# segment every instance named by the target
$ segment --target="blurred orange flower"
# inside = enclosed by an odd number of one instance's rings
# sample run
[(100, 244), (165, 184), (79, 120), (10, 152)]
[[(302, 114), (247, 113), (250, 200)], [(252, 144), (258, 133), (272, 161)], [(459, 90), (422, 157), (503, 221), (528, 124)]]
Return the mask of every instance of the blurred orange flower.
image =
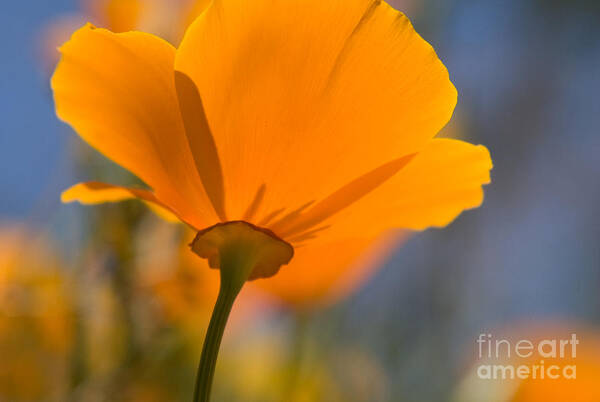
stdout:
[(150, 34), (135, 32), (118, 34), (86, 24), (61, 48), (62, 58), (52, 80), (57, 114), (95, 148), (142, 179), (152, 189), (136, 189), (95, 182), (81, 183), (63, 193), (62, 200), (90, 204), (136, 198), (158, 206), (197, 230), (223, 222), (242, 220), (270, 231), (295, 247), (295, 256), (287, 269), (308, 277), (322, 274), (319, 268), (330, 263), (342, 271), (391, 228), (421, 229), (449, 224), (462, 210), (480, 205), (492, 165), (487, 148), (449, 139), (433, 139), (451, 117), (458, 96), (445, 68), (429, 44), (416, 33), (407, 18), (383, 2), (366, 0), (305, 1), (265, 1), (215, 0), (190, 27), (178, 49)]
[[(515, 323), (506, 329), (498, 331), (489, 331), (489, 343), (484, 346), (483, 357), (476, 358), (476, 363), (459, 388), (455, 400), (462, 402), (595, 402), (600, 400), (600, 331), (596, 328), (572, 322), (543, 320), (538, 322)], [(480, 372), (482, 366), (492, 368)]]
[[(593, 402), (600, 401), (600, 331), (587, 329), (572, 330), (563, 329), (547, 328), (544, 332), (537, 334), (540, 339), (570, 339), (574, 333), (580, 342), (576, 346), (576, 356), (572, 356), (570, 344), (564, 357), (557, 356), (550, 358), (544, 358), (543, 362), (546, 368), (554, 365), (561, 370), (566, 366), (576, 367), (575, 378), (566, 378), (563, 374), (556, 378), (534, 379), (530, 377), (520, 382), (514, 395), (510, 402)], [(540, 364), (538, 359), (533, 364)]]
[(179, 42), (188, 25), (206, 8), (211, 0), (82, 0), (82, 14), (87, 17), (88, 21), (115, 32), (123, 32), (135, 30), (141, 30), (161, 36), (175, 44)]
[(61, 400), (67, 391), (69, 383), (69, 362), (72, 344), (74, 311), (67, 284), (59, 268), (58, 258), (49, 244), (42, 236), (19, 226), (3, 226), (0, 230), (0, 400), (12, 401), (49, 400)]
[(69, 39), (73, 31), (88, 22), (115, 32), (125, 32), (135, 30), (140, 30), (158, 35), (175, 44), (179, 43), (187, 27), (204, 9), (208, 4), (210, 0), (80, 0), (80, 9), (78, 13), (66, 14), (61, 16), (43, 28), (40, 38), (39, 51), (45, 67), (50, 71), (56, 66), (60, 55), (55, 48)]

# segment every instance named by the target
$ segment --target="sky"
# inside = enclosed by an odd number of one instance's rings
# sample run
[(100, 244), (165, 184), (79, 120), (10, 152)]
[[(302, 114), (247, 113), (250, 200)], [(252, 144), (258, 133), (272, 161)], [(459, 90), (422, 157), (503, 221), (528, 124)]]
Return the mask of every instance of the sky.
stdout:
[(42, 71), (37, 50), (42, 29), (51, 18), (74, 8), (73, 1), (61, 0), (31, 2), (11, 1), (4, 2), (0, 20), (1, 31), (0, 44), (3, 55), (0, 65), (0, 105), (1, 109), (0, 142), (0, 187), (4, 189), (0, 206), (0, 217), (20, 218), (29, 216), (40, 196), (55, 197), (60, 184), (64, 184), (64, 173), (66, 154), (66, 142), (69, 134), (57, 120), (53, 111), (48, 76)]

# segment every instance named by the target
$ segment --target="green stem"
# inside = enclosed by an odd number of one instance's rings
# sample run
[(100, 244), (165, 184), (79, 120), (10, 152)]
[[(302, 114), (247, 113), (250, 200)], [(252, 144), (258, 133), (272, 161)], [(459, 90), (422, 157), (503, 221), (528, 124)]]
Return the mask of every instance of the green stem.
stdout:
[(227, 321), (235, 300), (256, 262), (244, 247), (239, 245), (233, 245), (221, 251), (221, 281), (219, 294), (213, 312), (205, 338), (200, 362), (197, 373), (193, 402), (209, 402), (217, 358), (222, 338)]
[(218, 296), (205, 339), (200, 362), (197, 374), (194, 396), (194, 402), (208, 402), (210, 397), (211, 390), (218, 353), (227, 320), (236, 297), (237, 293), (231, 291), (231, 287), (224, 288), (222, 286)]

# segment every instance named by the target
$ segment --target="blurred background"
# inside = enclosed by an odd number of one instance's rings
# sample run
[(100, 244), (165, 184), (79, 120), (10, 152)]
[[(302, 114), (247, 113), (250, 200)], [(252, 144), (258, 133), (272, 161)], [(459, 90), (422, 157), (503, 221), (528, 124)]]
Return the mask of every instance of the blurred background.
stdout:
[[(463, 214), (447, 228), (406, 236), (394, 243), (394, 250), (354, 286), (316, 305), (286, 302), (252, 287), (245, 291), (227, 330), (216, 375), (214, 401), (405, 401), (517, 401), (507, 384), (489, 388), (484, 380), (471, 381), (480, 333), (552, 334), (555, 328), (579, 334), (582, 345), (595, 344), (600, 326), (600, 23), (600, 2), (595, 0), (395, 0), (390, 3), (410, 17), (419, 33), (435, 47), (460, 93), (455, 117), (442, 134), (487, 145), (495, 164), (483, 207)], [(77, 181), (90, 179), (125, 184), (135, 179), (91, 149), (55, 117), (48, 81), (57, 59), (56, 47), (87, 20), (114, 30), (142, 29), (162, 35), (176, 45), (186, 24), (198, 11), (198, 5), (181, 0), (166, 1), (98, 0), (4, 1), (0, 15), (0, 189), (0, 402), (43, 401), (190, 401), (195, 370), (218, 281), (213, 272), (199, 272), (184, 247), (191, 235), (181, 227), (163, 222), (135, 201), (91, 208), (60, 204), (60, 192)], [(598, 402), (582, 382), (568, 384), (582, 394), (580, 401)], [(600, 368), (597, 352), (584, 352), (593, 367)], [(553, 401), (547, 396), (517, 399), (525, 401)], [(472, 397), (484, 387), (487, 393)]]

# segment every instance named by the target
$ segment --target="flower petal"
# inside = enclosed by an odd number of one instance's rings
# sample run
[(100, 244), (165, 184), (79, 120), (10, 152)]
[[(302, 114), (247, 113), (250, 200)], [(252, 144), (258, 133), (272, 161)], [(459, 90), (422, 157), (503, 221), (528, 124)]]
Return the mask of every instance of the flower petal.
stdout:
[(221, 221), (226, 221), (225, 205), (222, 170), (216, 145), (205, 114), (201, 98), (193, 81), (183, 73), (175, 72), (175, 83), (186, 133), (196, 167), (204, 185), (208, 197)]
[(410, 162), (416, 154), (412, 154), (407, 156), (399, 158), (391, 162), (387, 163), (356, 179), (335, 192), (304, 213), (299, 215), (296, 219), (292, 220), (286, 225), (281, 225), (275, 224), (272, 229), (277, 231), (282, 236), (286, 237), (303, 232), (316, 226), (360, 199), (381, 185), (396, 174)]
[(324, 242), (329, 237), (340, 238), (354, 234), (374, 235), (390, 227), (421, 230), (431, 226), (444, 227), (459, 215), (463, 210), (479, 206), (483, 200), (482, 185), (489, 183), (492, 164), (488, 150), (483, 146), (472, 145), (462, 141), (449, 139), (435, 139), (404, 168), (381, 186), (325, 223), (331, 226), (319, 236)]
[(456, 102), (456, 91), (449, 80), (447, 71), (431, 47), (414, 30), (408, 19), (382, 1), (364, 0), (292, 0), (275, 2), (268, 0), (215, 0), (188, 30), (177, 53), (175, 68), (192, 79), (201, 96), (223, 169), (228, 219), (241, 219), (262, 186), (266, 189), (254, 218), (257, 222), (283, 207), (289, 212), (311, 201), (319, 202), (346, 184), (386, 163), (419, 151), (449, 120)]
[(177, 213), (173, 211), (167, 206), (159, 201), (152, 191), (125, 187), (98, 182), (84, 182), (75, 185), (64, 191), (61, 195), (61, 200), (66, 203), (77, 201), (83, 204), (89, 205), (110, 202), (118, 202), (133, 199), (139, 199), (143, 201), (159, 216), (167, 221), (175, 223), (183, 221), (177, 217)]
[(52, 79), (52, 85), (58, 116), (73, 127), (88, 143), (114, 161), (138, 176), (153, 189), (158, 199), (181, 214), (182, 219), (198, 229), (216, 222), (216, 216), (197, 173), (181, 119), (173, 78), (174, 48), (166, 42), (149, 34), (134, 32), (119, 34), (87, 25), (75, 33), (69, 42), (61, 47), (62, 58)]

